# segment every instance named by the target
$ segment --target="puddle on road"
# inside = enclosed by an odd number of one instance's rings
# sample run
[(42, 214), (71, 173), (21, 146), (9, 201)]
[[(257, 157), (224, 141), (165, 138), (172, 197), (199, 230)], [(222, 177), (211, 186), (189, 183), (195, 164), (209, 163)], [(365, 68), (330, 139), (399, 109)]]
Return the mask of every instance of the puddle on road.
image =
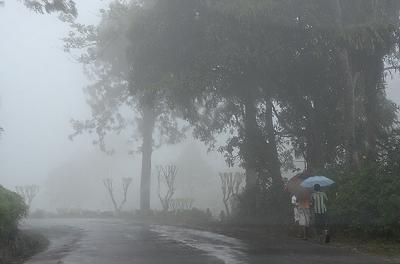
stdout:
[(244, 243), (237, 239), (210, 232), (177, 227), (165, 226), (158, 226), (156, 225), (151, 227), (152, 231), (157, 233), (163, 238), (172, 240), (202, 251), (209, 256), (215, 257), (227, 264), (245, 264), (247, 257), (243, 252), (246, 247)]

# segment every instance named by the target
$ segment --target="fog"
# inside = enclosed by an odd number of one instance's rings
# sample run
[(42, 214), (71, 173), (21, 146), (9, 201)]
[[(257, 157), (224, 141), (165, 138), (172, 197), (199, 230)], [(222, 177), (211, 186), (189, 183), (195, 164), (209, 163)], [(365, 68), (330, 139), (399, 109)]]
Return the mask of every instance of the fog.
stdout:
[[(82, 70), (82, 66), (71, 55), (64, 52), (62, 39), (68, 32), (69, 28), (54, 15), (39, 15), (29, 10), (17, 1), (7, 1), (5, 7), (0, 10), (0, 59), (0, 94), (1, 98), (0, 115), (0, 124), (4, 127), (5, 131), (0, 142), (0, 183), (11, 189), (18, 185), (32, 184), (41, 185), (41, 190), (32, 207), (54, 210), (60, 207), (71, 207), (100, 210), (111, 209), (111, 204), (102, 184), (102, 178), (111, 177), (117, 180), (122, 177), (133, 177), (134, 181), (129, 194), (127, 209), (132, 210), (138, 207), (140, 168), (140, 154), (128, 155), (129, 149), (137, 149), (138, 145), (129, 143), (129, 134), (111, 137), (111, 145), (117, 146), (117, 153), (112, 156), (107, 156), (91, 143), (94, 138), (86, 134), (71, 141), (67, 137), (73, 133), (70, 122), (71, 118), (82, 120), (90, 116), (90, 110), (86, 103), (84, 94), (82, 90), (89, 82)], [(218, 172), (227, 170), (223, 157), (217, 153), (209, 153), (203, 144), (192, 139), (188, 132), (188, 138), (180, 144), (172, 146), (164, 146), (154, 152), (153, 165), (171, 163), (184, 164), (183, 171), (178, 176), (177, 182), (178, 187), (177, 194), (185, 197), (195, 193), (198, 206), (211, 207), (216, 211), (221, 207), (218, 186)], [(107, 6), (110, 1), (76, 1), (79, 12), (78, 21), (87, 24), (95, 24), (99, 22), (99, 9)], [(394, 76), (389, 78), (388, 97), (397, 103), (400, 103), (399, 79)], [(153, 168), (152, 202), (155, 207), (160, 206), (155, 192), (155, 171)], [(204, 191), (204, 184), (211, 186), (210, 192)], [(192, 179), (187, 171), (193, 165)], [(193, 154), (193, 158), (185, 157), (186, 153)], [(189, 159), (190, 163), (185, 163), (184, 158)], [(200, 167), (196, 160), (205, 165)], [(194, 153), (187, 149), (195, 149)]]
[(269, 1), (217, 0), (0, 0), (0, 263), (40, 264), (45, 263), (147, 263), (227, 263), (231, 264), (284, 263), (360, 263), (373, 264), (399, 260), (400, 213), (400, 1), (387, 0), (317, 1), (273, 0)]
[[(0, 142), (0, 184), (12, 190), (18, 185), (36, 184), (42, 188), (32, 204), (33, 209), (38, 208), (52, 210), (59, 208), (72, 208), (106, 210), (113, 209), (101, 179), (108, 177), (114, 178), (118, 185), (120, 177), (132, 177), (133, 181), (126, 209), (131, 210), (138, 209), (140, 173), (140, 154), (128, 155), (130, 149), (137, 149), (138, 145), (129, 141), (129, 135), (112, 136), (110, 145), (117, 148), (117, 153), (111, 157), (105, 154), (92, 144), (94, 138), (85, 134), (71, 141), (67, 138), (73, 131), (70, 122), (71, 118), (82, 120), (90, 116), (90, 110), (86, 103), (83, 89), (89, 82), (82, 70), (82, 66), (71, 55), (64, 52), (62, 39), (69, 31), (68, 26), (59, 20), (56, 15), (39, 15), (26, 8), (17, 1), (7, 1), (5, 7), (0, 9), (0, 61), (0, 124), (5, 129)], [(188, 133), (188, 138), (180, 144), (172, 146), (165, 146), (154, 151), (153, 158), (153, 165), (179, 162), (183, 152), (191, 147), (199, 151), (193, 154), (202, 158), (206, 169), (192, 172), (194, 177), (200, 177), (213, 189), (207, 194), (202, 190), (196, 191), (195, 206), (209, 207), (216, 211), (222, 206), (220, 196), (218, 172), (227, 169), (223, 158), (217, 153), (208, 153), (204, 144), (194, 141)], [(79, 12), (78, 22), (95, 25), (99, 20), (99, 9), (107, 6), (109, 1), (76, 1)], [(177, 177), (178, 190), (176, 195), (189, 196), (186, 176), (182, 171)], [(160, 206), (156, 192), (155, 171), (153, 167), (152, 204), (155, 208)], [(193, 164), (195, 169), (201, 170), (200, 164)], [(196, 183), (201, 185), (201, 179), (196, 179)], [(196, 163), (192, 158), (191, 162)]]

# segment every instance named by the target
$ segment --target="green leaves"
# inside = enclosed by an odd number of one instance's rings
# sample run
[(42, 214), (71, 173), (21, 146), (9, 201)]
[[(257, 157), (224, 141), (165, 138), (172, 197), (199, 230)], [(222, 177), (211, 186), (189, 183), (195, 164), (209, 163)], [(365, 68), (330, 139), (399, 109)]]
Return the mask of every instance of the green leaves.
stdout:
[(36, 12), (43, 14), (45, 13), (62, 12), (66, 14), (70, 14), (76, 17), (78, 13), (75, 4), (76, 3), (72, 0), (52, 0), (48, 1), (42, 0), (23, 0), (23, 3), (29, 8)]
[(400, 197), (399, 193), (400, 185), (400, 164), (398, 163), (400, 146), (400, 137), (392, 135), (388, 140), (390, 143), (387, 154), (380, 157), (378, 162), (362, 169), (356, 172), (344, 171), (340, 172), (340, 167), (328, 173), (336, 182), (336, 187), (330, 190), (330, 210), (331, 223), (334, 228), (339, 228), (338, 232), (348, 230), (359, 234), (379, 236), (390, 238), (394, 238), (400, 234)]
[(17, 194), (8, 190), (1, 186), (0, 187), (0, 240), (7, 240), (13, 238), (17, 231), (18, 221), (22, 218), (26, 216), (28, 208), (21, 197)]

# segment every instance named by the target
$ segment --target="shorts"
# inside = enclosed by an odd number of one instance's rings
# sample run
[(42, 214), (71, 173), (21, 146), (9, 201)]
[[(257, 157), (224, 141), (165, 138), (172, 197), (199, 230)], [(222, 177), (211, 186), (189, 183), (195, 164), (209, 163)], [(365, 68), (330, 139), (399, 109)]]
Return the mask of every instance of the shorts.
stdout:
[(304, 226), (308, 227), (310, 224), (310, 209), (308, 208), (298, 208), (299, 220), (299, 224), (300, 226)]
[(325, 213), (323, 214), (317, 214), (317, 213), (313, 216), (315, 217), (314, 221), (315, 227), (318, 231), (322, 231), (325, 227), (326, 229), (327, 222), (327, 218)]

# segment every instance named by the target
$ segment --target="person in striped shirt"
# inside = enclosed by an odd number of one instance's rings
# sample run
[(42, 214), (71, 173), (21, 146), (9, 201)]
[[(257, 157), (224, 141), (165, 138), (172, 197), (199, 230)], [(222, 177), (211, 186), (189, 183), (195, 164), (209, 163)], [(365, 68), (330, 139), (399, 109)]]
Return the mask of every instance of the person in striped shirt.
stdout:
[(314, 187), (314, 191), (311, 196), (312, 202), (312, 207), (314, 215), (314, 221), (315, 225), (318, 235), (321, 235), (326, 226), (326, 214), (327, 212), (326, 203), (328, 200), (326, 193), (321, 191), (321, 188), (319, 184), (315, 184)]

